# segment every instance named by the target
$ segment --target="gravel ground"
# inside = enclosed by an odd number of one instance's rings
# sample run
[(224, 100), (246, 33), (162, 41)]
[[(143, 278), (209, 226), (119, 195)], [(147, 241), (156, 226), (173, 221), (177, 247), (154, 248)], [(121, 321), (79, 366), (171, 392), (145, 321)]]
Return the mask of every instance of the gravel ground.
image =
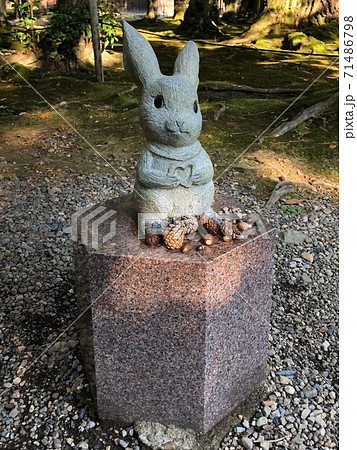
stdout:
[[(116, 196), (128, 187), (128, 182), (122, 183), (113, 175), (73, 175), (72, 179), (22, 179), (2, 180), (0, 245), (1, 259), (2, 293), (0, 340), (2, 363), (0, 371), (4, 387), (0, 407), (0, 446), (5, 449), (74, 448), (140, 450), (132, 426), (125, 429), (105, 428), (98, 422), (79, 354), (77, 325), (70, 326), (76, 317), (73, 264), (69, 231), (70, 215), (79, 208), (104, 199)], [(220, 449), (323, 449), (338, 448), (338, 362), (337, 245), (338, 213), (335, 203), (329, 197), (305, 193), (302, 214), (284, 214), (280, 206), (264, 211), (264, 202), (254, 196), (254, 185), (224, 182), (219, 187), (221, 191), (234, 192), (238, 199), (253, 211), (263, 214), (278, 230), (278, 235), (269, 358), (269, 380), (273, 393), (266, 399), (250, 421), (244, 419), (224, 440)]]

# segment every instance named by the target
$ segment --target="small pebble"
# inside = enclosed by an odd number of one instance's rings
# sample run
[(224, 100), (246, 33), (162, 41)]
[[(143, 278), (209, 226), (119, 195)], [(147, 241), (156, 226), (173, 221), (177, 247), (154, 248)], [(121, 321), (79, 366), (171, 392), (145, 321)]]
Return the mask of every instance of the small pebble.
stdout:
[(318, 394), (318, 393), (316, 388), (308, 388), (303, 390), (303, 395), (304, 393), (305, 398), (310, 399), (315, 398)]
[(253, 441), (248, 437), (243, 437), (241, 440), (241, 442), (244, 448), (249, 450), (253, 449)]
[(286, 386), (285, 387), (285, 392), (286, 392), (291, 395), (293, 395), (295, 392), (295, 388), (292, 386), (288, 385)]
[(312, 254), (307, 252), (303, 252), (301, 255), (302, 258), (311, 263), (313, 262), (314, 258)]
[(19, 411), (16, 407), (14, 408), (13, 408), (9, 414), (10, 417), (12, 418), (16, 418), (18, 416), (19, 412)]
[[(90, 395), (83, 367), (78, 359), (79, 346), (78, 323), (67, 330), (58, 346), (54, 345), (30, 369), (28, 376), (21, 373), (73, 320), (77, 306), (75, 295), (76, 276), (73, 271), (73, 243), (71, 239), (71, 214), (80, 207), (104, 201), (131, 189), (132, 178), (124, 181), (116, 175), (100, 172), (89, 175), (71, 173), (63, 177), (55, 177), (43, 172), (39, 163), (36, 176), (24, 179), (15, 177), (1, 179), (0, 206), (7, 210), (0, 223), (0, 251), (3, 256), (0, 273), (6, 281), (0, 285), (3, 317), (0, 339), (0, 349), (4, 389), (9, 389), (4, 396), (0, 448), (85, 448), (111, 450), (122, 447), (118, 441), (128, 439), (125, 450), (141, 448), (133, 429), (128, 432), (120, 428), (115, 432), (96, 424), (91, 402), (86, 402)], [(338, 408), (335, 381), (338, 377), (338, 320), (337, 283), (338, 267), (337, 250), (338, 212), (329, 196), (306, 191), (304, 215), (283, 214), (278, 206), (266, 211), (264, 199), (258, 199), (250, 189), (247, 193), (243, 182), (218, 182), (217, 188), (228, 193), (245, 193), (242, 200), (246, 207), (238, 219), (248, 222), (247, 213), (257, 212), (273, 227), (279, 230), (274, 257), (274, 284), (272, 296), (273, 307), (270, 318), (269, 357), (270, 372), (268, 378), (270, 395), (255, 412), (251, 421), (239, 416), (237, 424), (223, 440), (220, 450), (233, 450), (241, 447), (243, 437), (248, 448), (274, 450), (283, 447), (299, 450), (318, 448), (337, 449), (335, 438), (338, 434)], [(40, 151), (52, 158), (47, 149), (53, 149), (58, 158), (64, 160), (66, 154), (75, 155), (78, 144), (68, 130), (60, 132), (55, 129), (35, 137)], [(119, 154), (120, 167), (135, 167), (134, 160)], [(232, 324), (228, 316), (218, 327), (228, 333)], [(242, 248), (251, 257), (249, 241), (245, 241)], [(58, 143), (61, 138), (68, 148), (59, 149)], [(289, 437), (277, 443), (268, 443), (284, 436)], [(220, 243), (223, 248), (230, 250), (232, 245)], [(191, 241), (193, 252), (199, 240)]]
[(264, 416), (260, 417), (257, 421), (257, 423), (256, 423), (258, 427), (262, 427), (262, 426), (267, 424), (268, 421), (266, 417)]

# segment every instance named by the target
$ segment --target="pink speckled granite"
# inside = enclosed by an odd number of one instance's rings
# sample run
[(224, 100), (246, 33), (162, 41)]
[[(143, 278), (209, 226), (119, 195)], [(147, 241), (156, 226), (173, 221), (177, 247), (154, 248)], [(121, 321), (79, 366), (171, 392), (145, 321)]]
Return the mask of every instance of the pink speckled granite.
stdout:
[[(265, 235), (252, 238), (247, 241), (220, 242), (200, 254), (194, 250), (187, 254), (168, 250), (163, 246), (149, 248), (137, 238), (135, 218), (130, 210), (128, 197), (107, 202), (106, 207), (117, 210), (117, 235), (99, 251), (76, 244), (75, 257), (79, 311), (83, 312), (80, 322), (81, 346), (86, 369), (101, 419), (121, 423), (130, 423), (136, 420), (146, 420), (188, 428), (204, 434), (232, 411), (265, 379), (271, 302), (270, 297), (273, 273), (273, 255), (275, 243), (275, 232), (271, 228)], [(224, 203), (233, 206), (231, 200)]]

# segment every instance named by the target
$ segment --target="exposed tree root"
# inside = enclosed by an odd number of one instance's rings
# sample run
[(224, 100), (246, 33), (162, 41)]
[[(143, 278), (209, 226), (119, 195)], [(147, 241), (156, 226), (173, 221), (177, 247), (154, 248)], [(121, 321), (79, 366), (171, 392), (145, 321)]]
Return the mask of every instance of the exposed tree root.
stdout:
[(309, 183), (297, 181), (286, 180), (286, 181), (279, 182), (275, 187), (270, 197), (265, 206), (268, 208), (275, 204), (282, 196), (288, 193), (292, 192), (298, 187), (306, 188), (314, 190), (315, 188), (311, 185)]
[(214, 116), (214, 121), (218, 121), (221, 116), (226, 112), (227, 108), (224, 104), (217, 112)]
[(208, 84), (200, 84), (198, 90), (201, 91), (227, 92), (243, 92), (265, 94), (289, 94), (298, 93), (304, 90), (300, 88), (255, 88), (250, 86), (244, 85), (237, 85), (231, 84), (233, 85), (224, 84), (220, 85)]
[(317, 116), (323, 112), (326, 109), (331, 106), (334, 102), (338, 100), (338, 91), (336, 93), (323, 102), (320, 102), (306, 109), (301, 112), (290, 121), (282, 124), (275, 129), (270, 135), (272, 137), (279, 137), (292, 130), (296, 128), (299, 124), (304, 122), (309, 119)]

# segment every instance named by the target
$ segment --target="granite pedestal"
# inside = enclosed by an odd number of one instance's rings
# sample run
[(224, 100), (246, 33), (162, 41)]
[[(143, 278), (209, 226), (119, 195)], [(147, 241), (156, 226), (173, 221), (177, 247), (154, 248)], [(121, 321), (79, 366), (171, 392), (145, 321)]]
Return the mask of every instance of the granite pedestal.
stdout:
[(168, 250), (163, 246), (149, 248), (137, 238), (137, 224), (128, 198), (119, 198), (108, 202), (103, 206), (116, 211), (116, 236), (97, 250), (78, 243), (75, 248), (78, 305), (81, 314), (80, 327), (81, 348), (87, 374), (97, 406), (100, 419), (118, 424), (147, 421), (191, 430), (202, 438), (218, 423), (225, 423), (227, 417), (265, 381), (266, 372), (275, 232), (270, 228), (265, 233), (244, 241), (220, 242), (200, 253), (194, 250), (187, 254)]

